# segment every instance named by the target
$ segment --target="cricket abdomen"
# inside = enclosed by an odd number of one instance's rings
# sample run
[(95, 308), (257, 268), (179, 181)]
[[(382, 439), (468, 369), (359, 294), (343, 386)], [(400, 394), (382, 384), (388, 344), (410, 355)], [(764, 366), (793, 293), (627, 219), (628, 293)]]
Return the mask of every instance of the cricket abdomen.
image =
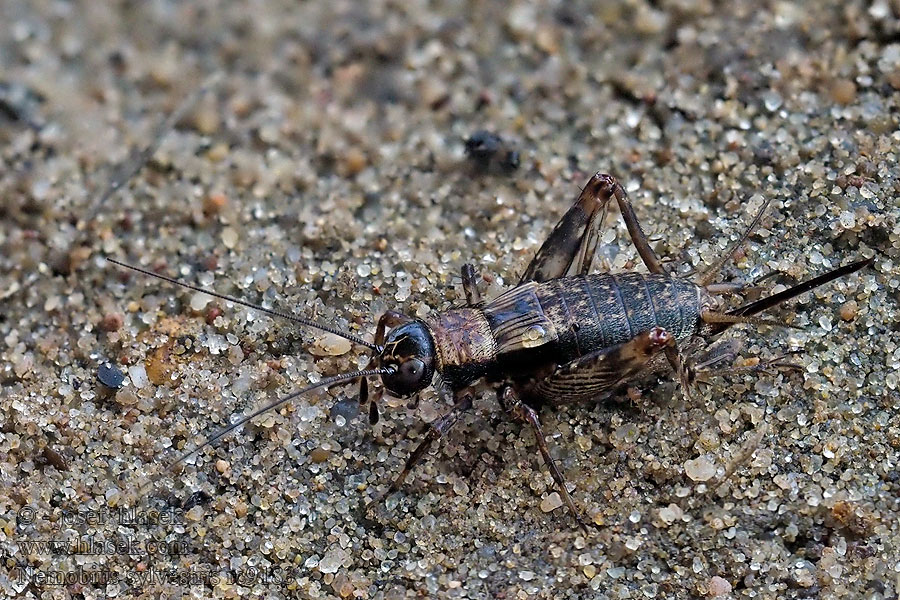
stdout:
[(599, 274), (561, 278), (541, 283), (525, 283), (505, 293), (486, 305), (482, 310), (496, 343), (497, 367), (510, 375), (523, 374), (549, 364), (563, 364), (605, 348), (629, 341), (637, 335), (658, 326), (663, 328), (680, 341), (696, 333), (700, 315), (702, 294), (700, 288), (688, 280), (653, 274), (626, 273), (622, 274)]

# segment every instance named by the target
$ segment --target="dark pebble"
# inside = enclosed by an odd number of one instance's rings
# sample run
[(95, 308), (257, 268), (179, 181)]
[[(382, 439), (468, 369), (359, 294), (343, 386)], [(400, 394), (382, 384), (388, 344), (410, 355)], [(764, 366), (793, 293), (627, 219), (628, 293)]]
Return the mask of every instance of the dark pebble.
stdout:
[(333, 422), (337, 416), (343, 416), (348, 424), (360, 414), (360, 408), (359, 403), (356, 398), (346, 398), (335, 403), (330, 410), (330, 417)]
[(465, 148), (467, 156), (485, 171), (491, 170), (505, 172), (516, 170), (520, 164), (520, 156), (517, 150), (510, 147), (509, 143), (497, 134), (484, 130), (478, 130), (465, 140)]
[(190, 495), (182, 504), (182, 510), (187, 511), (198, 505), (203, 505), (209, 502), (212, 498), (209, 494), (201, 490)]
[(45, 446), (42, 451), (42, 456), (43, 460), (55, 467), (58, 471), (63, 471), (68, 469), (68, 465), (67, 462), (63, 456), (55, 450), (49, 446)]
[(98, 378), (102, 384), (112, 389), (117, 389), (121, 387), (124, 381), (124, 373), (115, 366), (110, 363), (103, 363), (98, 370)]
[(499, 135), (483, 130), (479, 130), (472, 134), (465, 142), (465, 148), (468, 155), (474, 159), (479, 160), (488, 160), (503, 147), (503, 140)]

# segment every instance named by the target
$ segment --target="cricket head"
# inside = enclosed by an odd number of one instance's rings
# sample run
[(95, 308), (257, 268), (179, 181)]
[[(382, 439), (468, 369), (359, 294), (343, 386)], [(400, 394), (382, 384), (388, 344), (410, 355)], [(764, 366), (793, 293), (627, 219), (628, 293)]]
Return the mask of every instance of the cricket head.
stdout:
[(430, 386), (435, 370), (435, 349), (433, 340), (426, 324), (419, 320), (412, 320), (391, 329), (387, 334), (378, 359), (378, 364), (387, 370), (381, 377), (385, 388), (390, 394), (399, 397), (408, 397)]

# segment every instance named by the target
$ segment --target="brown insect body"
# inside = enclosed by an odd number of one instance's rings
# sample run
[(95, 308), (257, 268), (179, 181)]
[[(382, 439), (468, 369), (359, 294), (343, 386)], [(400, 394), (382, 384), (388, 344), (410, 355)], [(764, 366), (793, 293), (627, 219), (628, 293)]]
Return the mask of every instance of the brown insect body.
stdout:
[[(437, 350), (437, 368), (447, 385), (456, 389), (470, 385), (483, 376), (493, 381), (508, 378), (526, 387), (548, 369), (632, 340), (637, 334), (659, 327), (670, 333), (678, 343), (700, 333), (702, 308), (713, 304), (705, 290), (686, 279), (664, 275), (633, 273), (611, 274), (601, 273), (520, 284), (481, 307), (450, 310), (426, 322)], [(537, 386), (532, 390), (544, 401), (562, 403), (589, 399), (607, 390), (593, 390), (588, 386), (561, 396)]]

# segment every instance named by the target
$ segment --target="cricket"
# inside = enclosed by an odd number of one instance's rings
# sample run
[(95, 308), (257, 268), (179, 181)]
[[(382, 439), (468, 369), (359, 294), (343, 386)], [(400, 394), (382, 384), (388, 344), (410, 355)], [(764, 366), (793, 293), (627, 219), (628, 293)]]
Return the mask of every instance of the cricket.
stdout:
[[(441, 439), (473, 404), (476, 384), (489, 383), (507, 416), (532, 428), (540, 454), (567, 509), (585, 532), (586, 521), (568, 492), (565, 478), (550, 453), (537, 411), (543, 406), (579, 402), (596, 402), (615, 394), (629, 383), (670, 370), (687, 399), (692, 387), (714, 375), (749, 369), (758, 372), (798, 366), (779, 357), (750, 367), (732, 367), (736, 354), (733, 345), (719, 343), (721, 334), (737, 324), (791, 327), (783, 322), (757, 315), (811, 290), (872, 265), (874, 258), (856, 261), (755, 301), (742, 300), (747, 291), (759, 288), (751, 284), (716, 281), (722, 270), (757, 227), (769, 203), (765, 202), (743, 234), (709, 268), (692, 278), (671, 273), (654, 251), (623, 188), (613, 176), (597, 172), (545, 240), (516, 285), (492, 300), (481, 299), (475, 267), (467, 263), (460, 269), (466, 304), (420, 320), (389, 310), (377, 320), (373, 342), (300, 316), (266, 308), (108, 257), (110, 264), (338, 336), (367, 349), (371, 354), (367, 369), (333, 375), (264, 405), (215, 432), (165, 468), (171, 470), (256, 417), (280, 407), (313, 389), (357, 381), (360, 405), (368, 405), (369, 422), (378, 422), (381, 394), (410, 399), (413, 408), (420, 392), (434, 385), (454, 402), (447, 413), (432, 422), (397, 477), (369, 504), (370, 508), (397, 490), (433, 444)], [(606, 214), (613, 200), (617, 205), (630, 237), (648, 272), (590, 273)], [(381, 378), (381, 386), (370, 395), (369, 378)], [(737, 307), (729, 307), (728, 296), (739, 298)]]

